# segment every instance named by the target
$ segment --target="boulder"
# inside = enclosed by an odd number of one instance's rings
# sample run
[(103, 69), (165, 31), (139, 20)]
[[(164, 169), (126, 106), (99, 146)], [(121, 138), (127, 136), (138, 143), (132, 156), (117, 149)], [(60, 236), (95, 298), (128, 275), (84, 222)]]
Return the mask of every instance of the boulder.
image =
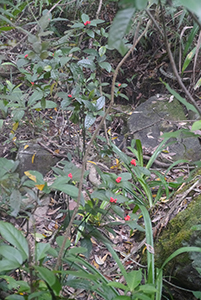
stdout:
[(38, 141), (31, 141), (21, 145), (18, 151), (17, 158), (18, 161), (19, 159), (19, 164), (18, 171), (21, 177), (22, 176), (23, 176), (25, 171), (32, 170), (36, 170), (43, 174), (44, 175), (51, 170), (51, 166), (52, 167), (61, 159), (59, 159), (43, 148), (36, 142)]
[[(171, 102), (170, 100), (170, 96), (159, 96), (154, 96), (138, 106), (129, 118), (128, 123), (129, 132), (131, 133), (131, 138), (140, 139), (143, 147), (151, 152), (160, 144), (161, 140), (161, 135), (166, 132), (173, 132), (179, 129), (180, 125), (183, 128), (186, 118), (183, 108), (179, 101), (174, 98)], [(175, 142), (167, 148), (169, 155), (173, 161), (181, 159), (187, 159), (191, 161), (196, 161), (201, 159), (201, 146), (198, 138), (194, 137), (186, 137), (182, 134), (178, 138), (174, 137), (169, 140)], [(186, 126), (188, 126), (189, 122), (186, 122)]]

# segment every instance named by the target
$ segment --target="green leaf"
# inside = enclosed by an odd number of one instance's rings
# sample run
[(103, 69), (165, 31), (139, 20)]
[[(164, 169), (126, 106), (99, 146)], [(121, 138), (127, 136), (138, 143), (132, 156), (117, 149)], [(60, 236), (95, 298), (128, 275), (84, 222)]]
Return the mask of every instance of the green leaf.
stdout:
[(127, 283), (130, 291), (132, 292), (138, 287), (141, 282), (142, 278), (142, 271), (140, 268), (139, 270), (135, 270), (128, 273), (127, 279)]
[(185, 6), (186, 8), (197, 15), (201, 23), (201, 10), (200, 1), (198, 0), (190, 0), (192, 1), (186, 0), (180, 0), (181, 5)]
[(25, 300), (24, 296), (13, 294), (14, 295), (10, 295), (6, 297), (6, 300)]
[(199, 113), (195, 107), (184, 99), (184, 98), (180, 96), (177, 92), (170, 88), (169, 84), (166, 83), (162, 81), (163, 83), (166, 87), (169, 92), (178, 100), (184, 105), (185, 105), (188, 110), (191, 110), (196, 113), (199, 114)]
[(11, 194), (9, 203), (11, 207), (13, 210), (11, 214), (12, 216), (16, 217), (19, 212), (22, 200), (22, 196), (20, 192), (19, 191), (14, 189)]
[(2, 130), (4, 122), (4, 120), (2, 119), (0, 119), (0, 130)]
[[(123, 296), (118, 296), (112, 299), (115, 300), (129, 300), (132, 299), (128, 296), (125, 296), (121, 295)], [(137, 298), (136, 297), (136, 299), (137, 299)]]
[(143, 167), (143, 154), (141, 141), (138, 139), (136, 140), (137, 154), (137, 158), (140, 166)]
[(139, 207), (142, 212), (144, 220), (146, 236), (147, 250), (147, 256), (148, 274), (148, 283), (154, 284), (155, 278), (154, 271), (155, 273), (154, 264), (154, 247), (153, 238), (152, 225), (149, 213), (145, 206), (139, 205)]
[(28, 106), (31, 106), (35, 104), (36, 102), (36, 101), (40, 100), (43, 96), (43, 92), (41, 91), (35, 90), (31, 96), (29, 98), (28, 102)]
[[(56, 239), (56, 243), (57, 243), (59, 247), (61, 247), (63, 242), (64, 237), (62, 236), (58, 236)], [(71, 241), (69, 240), (67, 240), (65, 245), (65, 249), (69, 248), (71, 244)]]
[(191, 51), (187, 56), (183, 64), (182, 71), (182, 75), (183, 73), (186, 69), (193, 58), (196, 52), (197, 47), (196, 47), (192, 50)]
[(146, 294), (153, 294), (157, 292), (157, 291), (156, 287), (152, 284), (144, 284), (146, 285), (140, 285), (139, 290), (140, 291), (141, 291)]
[(107, 62), (100, 62), (98, 63), (101, 68), (104, 69), (109, 73), (110, 73), (112, 69), (111, 65)]
[(147, 6), (147, 0), (135, 0), (135, 5), (136, 9), (141, 10), (145, 9)]
[(105, 98), (106, 97), (102, 96), (101, 97), (97, 99), (95, 107), (97, 111), (103, 108), (105, 104)]
[(94, 38), (95, 36), (94, 32), (91, 30), (89, 28), (86, 32), (89, 37)]
[(44, 243), (37, 243), (36, 246), (35, 250), (36, 252), (36, 260), (38, 261), (46, 257), (47, 255), (47, 251), (51, 248), (50, 244)]
[(86, 14), (84, 12), (81, 16), (81, 18), (83, 22), (84, 24), (85, 22), (90, 20), (89, 16)]
[(11, 246), (5, 245), (4, 245), (0, 247), (0, 255), (1, 255), (5, 258), (11, 262), (18, 263), (20, 266), (23, 262), (23, 257), (20, 251), (15, 248)]
[(121, 272), (121, 273), (124, 277), (127, 283), (128, 275), (121, 261), (113, 248), (112, 245), (108, 244), (106, 244), (107, 247), (109, 252), (112, 254), (113, 258), (116, 262)]
[[(50, 109), (58, 107), (57, 106), (57, 104), (53, 101), (47, 100), (45, 106), (46, 109)], [(43, 108), (43, 101), (41, 104), (41, 101), (40, 101), (31, 108), (36, 109)]]
[(125, 54), (125, 50), (123, 46), (123, 39), (128, 32), (130, 28), (131, 24), (131, 20), (136, 9), (134, 8), (136, 7), (130, 7), (119, 11), (118, 12), (115, 17), (111, 26), (109, 33), (109, 37), (108, 42), (109, 48), (113, 49), (115, 48), (116, 49), (123, 55)]
[(0, 259), (0, 273), (6, 271), (10, 271), (18, 268), (22, 265), (17, 261), (11, 261), (6, 259), (2, 259), (1, 261)]
[(25, 113), (24, 110), (16, 110), (14, 111), (13, 112), (12, 117), (15, 122), (16, 122), (20, 121), (23, 117)]
[(15, 247), (21, 252), (24, 261), (25, 260), (28, 258), (29, 252), (28, 248), (28, 244), (25, 238), (22, 233), (18, 230), (12, 225), (9, 223), (5, 223), (7, 222), (0, 221), (0, 233), (4, 239)]
[(192, 126), (191, 128), (191, 132), (192, 131), (200, 130), (201, 128), (201, 120), (197, 121), (195, 121)]
[(50, 22), (51, 18), (51, 13), (47, 12), (49, 13), (47, 13), (41, 17), (39, 21), (38, 22), (39, 28), (40, 26), (41, 31), (44, 31), (48, 26)]
[(106, 48), (107, 49), (105, 46), (101, 46), (98, 51), (101, 58), (106, 52)]
[(199, 78), (199, 79), (196, 84), (195, 83), (194, 90), (195, 90), (201, 86), (201, 78)]
[(78, 62), (77, 64), (85, 68), (90, 68), (93, 72), (96, 68), (94, 62), (89, 59), (83, 59), (79, 61)]
[(121, 289), (127, 291), (128, 289), (128, 287), (123, 284), (119, 282), (114, 281), (112, 282), (108, 282), (108, 286), (110, 286)]
[(0, 178), (2, 178), (6, 173), (10, 172), (15, 165), (15, 162), (11, 160), (9, 160), (5, 158), (1, 157), (0, 160)]
[[(78, 188), (72, 185), (68, 184), (64, 184), (65, 180), (63, 181), (62, 182), (62, 178), (60, 181), (55, 181), (51, 187), (51, 189), (56, 189), (61, 191), (72, 197), (72, 198), (76, 200), (78, 197), (78, 190), (79, 192)], [(81, 204), (84, 206), (85, 205), (85, 201), (83, 196), (81, 193)]]
[(52, 284), (53, 286), (56, 280), (56, 277), (52, 271), (44, 267), (40, 266), (33, 266), (39, 274), (39, 275), (44, 281), (48, 283), (51, 288)]
[(201, 248), (199, 247), (181, 247), (181, 248), (177, 250), (168, 257), (163, 264), (161, 268), (162, 270), (168, 262), (172, 259), (176, 257), (177, 255), (187, 252), (201, 252)]
[(85, 128), (87, 128), (87, 129), (91, 127), (94, 123), (96, 119), (96, 115), (95, 117), (92, 113), (87, 113), (86, 117), (85, 118)]

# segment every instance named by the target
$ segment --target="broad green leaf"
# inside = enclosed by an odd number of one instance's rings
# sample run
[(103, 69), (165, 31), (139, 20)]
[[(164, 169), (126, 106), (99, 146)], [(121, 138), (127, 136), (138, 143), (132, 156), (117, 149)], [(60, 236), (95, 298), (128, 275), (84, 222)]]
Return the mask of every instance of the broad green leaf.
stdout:
[(128, 32), (130, 28), (131, 24), (131, 20), (136, 9), (134, 8), (136, 7), (131, 7), (118, 11), (114, 19), (109, 32), (109, 37), (108, 42), (109, 48), (113, 49), (115, 48), (116, 49), (123, 55), (125, 54), (125, 50), (123, 49), (122, 48), (123, 39)]
[(198, 0), (190, 0), (192, 1), (186, 0), (180, 0), (181, 5), (185, 6), (186, 8), (197, 15), (201, 23), (201, 8), (200, 1)]
[(101, 97), (97, 99), (95, 107), (97, 111), (103, 108), (105, 104), (105, 98), (106, 97), (102, 96)]
[(14, 189), (11, 194), (10, 196), (10, 200), (9, 203), (11, 207), (13, 210), (11, 214), (12, 216), (16, 217), (19, 212), (22, 200), (22, 196), (20, 192), (19, 191)]
[(18, 230), (12, 225), (9, 223), (5, 223), (7, 222), (0, 221), (0, 233), (4, 239), (15, 247), (21, 252), (23, 259), (24, 260), (28, 258), (29, 252), (28, 248), (28, 244), (25, 238), (22, 233)]
[(5, 158), (1, 157), (0, 160), (0, 178), (1, 178), (7, 173), (11, 171), (11, 172), (15, 170), (17, 166), (16, 164), (17, 163), (12, 160), (9, 160)]
[(40, 266), (33, 266), (39, 274), (39, 275), (44, 281), (48, 283), (51, 288), (52, 284), (53, 286), (56, 280), (56, 277), (52, 271), (44, 267)]
[(140, 269), (138, 270), (134, 270), (128, 273), (127, 279), (127, 283), (130, 291), (132, 292), (138, 287), (141, 282), (142, 278), (142, 270)]
[(36, 101), (40, 100), (43, 96), (43, 92), (41, 91), (35, 90), (31, 96), (29, 98), (28, 102), (28, 106), (31, 106), (35, 104), (36, 102)]
[(93, 31), (89, 29), (86, 31), (86, 32), (89, 37), (94, 38), (95, 36), (94, 31)]
[(46, 14), (42, 16), (38, 22), (39, 28), (42, 30), (40, 31), (44, 31), (48, 26), (52, 17), (51, 15), (52, 14), (48, 12), (47, 14), (46, 12)]
[(135, 0), (135, 5), (136, 9), (141, 10), (145, 9), (147, 6), (147, 2), (149, 1), (145, 0)]
[(110, 73), (112, 69), (111, 65), (107, 62), (100, 62), (98, 63), (101, 68), (104, 69), (109, 73)]
[(10, 271), (18, 268), (22, 265), (16, 260), (17, 261), (11, 261), (6, 259), (2, 259), (1, 261), (0, 259), (0, 274), (1, 272)]
[(83, 22), (84, 24), (85, 22), (90, 20), (89, 16), (86, 14), (84, 12), (81, 16), (81, 18)]
[[(56, 243), (57, 243), (59, 247), (61, 247), (63, 242), (64, 237), (62, 236), (58, 236), (56, 239)], [(65, 249), (69, 248), (71, 244), (71, 241), (69, 240), (67, 240), (65, 245)]]
[(7, 288), (11, 290), (12, 289), (17, 289), (19, 286), (18, 280), (17, 282), (13, 277), (5, 275), (0, 275), (0, 278), (5, 280), (8, 285)]
[(88, 59), (83, 59), (79, 61), (78, 62), (77, 64), (85, 68), (90, 68), (93, 72), (96, 68), (96, 67), (93, 61), (92, 61)]
[[(51, 188), (59, 190), (65, 193), (71, 197), (76, 200), (78, 196), (78, 190), (79, 192), (78, 188), (73, 185), (67, 184), (65, 184), (62, 182), (55, 181), (53, 185), (52, 184)], [(81, 203), (84, 207), (85, 204), (85, 201), (83, 196), (81, 193)]]
[(96, 119), (96, 115), (95, 117), (92, 113), (87, 113), (86, 117), (85, 118), (85, 128), (87, 128), (87, 129), (93, 125)]
[(107, 48), (105, 46), (101, 46), (99, 49), (99, 51), (98, 51), (100, 56), (102, 57), (105, 53)]
[(146, 294), (155, 294), (157, 291), (156, 287), (152, 284), (147, 284), (143, 285), (140, 285), (139, 287), (139, 291), (141, 291)]
[(200, 130), (201, 128), (201, 120), (197, 121), (195, 121), (192, 126), (191, 128), (191, 132), (192, 131)]
[(19, 122), (23, 117), (25, 113), (24, 110), (16, 110), (12, 112), (12, 117), (15, 122)]
[(11, 246), (5, 245), (4, 245), (0, 247), (0, 255), (2, 255), (5, 259), (10, 261), (11, 262), (18, 263), (20, 266), (23, 262), (23, 257), (20, 251), (17, 249)]
[[(52, 109), (57, 107), (57, 105), (54, 101), (48, 100), (47, 99), (45, 108), (48, 109)], [(41, 101), (40, 101), (31, 108), (36, 109), (43, 108), (42, 105)]]
[(41, 185), (39, 184), (44, 184), (45, 182), (43, 178), (43, 176), (40, 172), (33, 170), (29, 170), (31, 171), (27, 171), (23, 173), (31, 180), (35, 182), (35, 184)]
[(47, 251), (51, 248), (50, 244), (44, 243), (37, 243), (36, 246), (35, 250), (36, 252), (36, 260), (38, 261), (46, 257), (47, 255)]

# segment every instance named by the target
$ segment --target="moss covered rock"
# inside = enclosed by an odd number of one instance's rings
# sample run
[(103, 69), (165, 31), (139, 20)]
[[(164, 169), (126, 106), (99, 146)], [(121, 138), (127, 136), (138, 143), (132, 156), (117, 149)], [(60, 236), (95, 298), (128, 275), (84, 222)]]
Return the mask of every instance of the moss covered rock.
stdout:
[[(169, 222), (168, 226), (163, 231), (158, 240), (155, 244), (156, 262), (156, 266), (160, 268), (163, 263), (173, 252), (182, 247), (187, 246), (192, 246), (201, 247), (201, 195), (200, 195), (192, 201), (185, 210), (181, 212)], [(197, 252), (188, 252), (178, 256), (167, 264), (164, 274), (169, 276), (181, 286), (183, 286), (192, 290), (201, 290), (201, 253)]]

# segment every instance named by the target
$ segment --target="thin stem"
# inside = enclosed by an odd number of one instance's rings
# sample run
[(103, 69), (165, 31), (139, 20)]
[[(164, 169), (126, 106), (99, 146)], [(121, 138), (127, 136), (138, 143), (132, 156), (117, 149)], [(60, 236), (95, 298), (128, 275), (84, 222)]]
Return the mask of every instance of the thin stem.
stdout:
[[(165, 22), (164, 18), (163, 9), (161, 2), (161, 0), (159, 0), (159, 2), (162, 18), (163, 32), (164, 32), (162, 36), (163, 36), (166, 47), (170, 61), (173, 72), (180, 86), (188, 98), (190, 103), (196, 108), (199, 114), (200, 116), (201, 114), (201, 110), (192, 96), (183, 83), (180, 76), (179, 75), (171, 50), (168, 41), (166, 30)], [(161, 31), (160, 32), (161, 34)]]
[(81, 196), (83, 182), (86, 164), (87, 162), (87, 158), (91, 147), (94, 141), (108, 114), (114, 102), (114, 92), (116, 79), (120, 68), (133, 51), (140, 40), (145, 34), (148, 30), (149, 27), (151, 23), (151, 21), (149, 20), (145, 29), (139, 37), (134, 41), (133, 45), (127, 53), (122, 59), (117, 66), (114, 72), (111, 89), (111, 98), (110, 103), (99, 125), (96, 129), (87, 147), (83, 160), (80, 179), (78, 196), (77, 200), (77, 204), (72, 215), (71, 219), (65, 232), (63, 242), (58, 255), (57, 261), (55, 266), (55, 270), (56, 270), (61, 266), (61, 262), (63, 254), (65, 250), (65, 245), (67, 240), (70, 235), (70, 230), (79, 208)]

